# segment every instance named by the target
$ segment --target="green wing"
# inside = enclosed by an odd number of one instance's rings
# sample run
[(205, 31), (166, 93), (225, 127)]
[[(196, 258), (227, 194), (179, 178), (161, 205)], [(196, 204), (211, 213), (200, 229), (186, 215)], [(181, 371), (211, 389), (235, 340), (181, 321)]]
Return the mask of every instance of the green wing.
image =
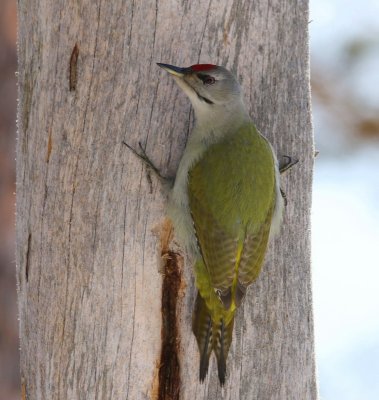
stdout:
[(190, 209), (207, 276), (200, 278), (209, 282), (209, 288), (199, 287), (202, 297), (206, 298), (211, 294), (204, 292), (208, 290), (217, 292), (227, 310), (233, 302), (238, 305), (246, 287), (258, 276), (267, 245), (273, 208), (275, 199), (275, 176), (274, 161), (271, 149), (267, 141), (258, 132), (253, 125), (249, 124), (241, 128), (236, 133), (209, 147), (203, 156), (190, 171), (188, 189)]

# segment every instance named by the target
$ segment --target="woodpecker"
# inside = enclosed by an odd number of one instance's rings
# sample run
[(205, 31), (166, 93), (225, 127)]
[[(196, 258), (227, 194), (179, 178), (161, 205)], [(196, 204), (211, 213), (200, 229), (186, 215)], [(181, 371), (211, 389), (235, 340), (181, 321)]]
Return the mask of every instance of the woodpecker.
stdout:
[(173, 187), (169, 195), (168, 214), (173, 223), (175, 233), (180, 243), (194, 261), (194, 270), (198, 292), (193, 314), (192, 328), (197, 340), (200, 356), (199, 380), (204, 381), (207, 374), (210, 356), (213, 350), (217, 360), (218, 375), (221, 385), (225, 384), (227, 355), (231, 344), (235, 312), (241, 304), (247, 289), (257, 278), (261, 270), (269, 239), (280, 227), (284, 202), (280, 187), (279, 165), (272, 147), (268, 141), (257, 129), (249, 116), (243, 101), (240, 85), (234, 76), (224, 67), (211, 64), (199, 64), (184, 68), (158, 62), (158, 65), (172, 75), (178, 85), (190, 99), (195, 113), (195, 124), (180, 162)]

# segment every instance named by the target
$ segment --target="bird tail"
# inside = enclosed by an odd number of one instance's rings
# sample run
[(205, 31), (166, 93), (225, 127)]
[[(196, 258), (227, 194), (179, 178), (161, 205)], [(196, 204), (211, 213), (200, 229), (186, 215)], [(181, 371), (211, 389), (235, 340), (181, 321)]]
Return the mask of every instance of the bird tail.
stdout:
[(220, 321), (216, 329), (214, 329), (213, 342), (213, 349), (215, 353), (217, 361), (218, 369), (218, 375), (220, 383), (223, 386), (225, 382), (226, 370), (226, 361), (228, 353), (231, 343), (232, 339), (232, 335), (234, 323), (234, 315), (231, 320), (227, 326), (225, 325), (224, 320)]
[(193, 331), (196, 337), (200, 353), (200, 381), (203, 381), (205, 378), (208, 370), (209, 360), (212, 349), (212, 319), (205, 302), (198, 292), (193, 314), (192, 325)]
[(231, 319), (227, 326), (222, 319), (218, 322), (213, 321), (210, 313), (203, 299), (198, 292), (193, 316), (192, 328), (197, 340), (200, 354), (200, 381), (204, 381), (207, 374), (210, 356), (213, 349), (216, 356), (218, 368), (218, 373), (220, 384), (224, 386), (226, 373), (226, 361), (231, 342), (234, 322), (234, 315)]

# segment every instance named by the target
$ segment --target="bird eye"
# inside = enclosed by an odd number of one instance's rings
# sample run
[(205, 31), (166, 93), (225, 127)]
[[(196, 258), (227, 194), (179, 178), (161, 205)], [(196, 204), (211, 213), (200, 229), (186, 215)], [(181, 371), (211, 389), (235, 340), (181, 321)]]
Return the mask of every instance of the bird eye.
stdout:
[(210, 76), (208, 76), (203, 79), (203, 84), (207, 85), (211, 85), (215, 83), (215, 81), (216, 81), (214, 77)]

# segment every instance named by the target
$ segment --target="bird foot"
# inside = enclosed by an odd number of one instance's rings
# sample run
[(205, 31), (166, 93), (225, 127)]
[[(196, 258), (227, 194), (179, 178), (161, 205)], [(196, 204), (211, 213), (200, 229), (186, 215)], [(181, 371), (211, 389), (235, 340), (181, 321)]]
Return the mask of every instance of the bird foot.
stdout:
[[(279, 164), (279, 170), (280, 174), (282, 174), (286, 171), (287, 171), (300, 161), (296, 158), (285, 155), (282, 155)], [(286, 194), (282, 188), (280, 188), (281, 195), (283, 199), (285, 207), (287, 204), (288, 203)]]
[(288, 170), (298, 163), (300, 161), (296, 158), (285, 155), (283, 155), (282, 154), (281, 159), (279, 162), (279, 170), (281, 174)]
[(134, 148), (124, 141), (122, 143), (137, 157), (148, 167), (149, 167), (162, 182), (171, 184), (172, 185), (174, 181), (174, 178), (164, 176), (147, 155), (145, 150), (142, 145), (141, 142), (138, 142), (139, 147), (141, 153), (140, 153), (134, 149)]

